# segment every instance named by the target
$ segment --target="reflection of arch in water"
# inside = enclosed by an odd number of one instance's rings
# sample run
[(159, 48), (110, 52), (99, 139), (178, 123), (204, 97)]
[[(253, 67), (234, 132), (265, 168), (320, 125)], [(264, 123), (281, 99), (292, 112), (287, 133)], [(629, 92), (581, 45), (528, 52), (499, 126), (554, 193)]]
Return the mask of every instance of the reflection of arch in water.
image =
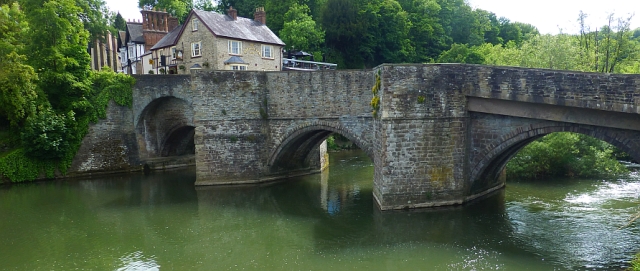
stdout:
[(558, 123), (548, 122), (547, 124), (541, 125), (530, 125), (518, 127), (509, 131), (501, 137), (495, 140), (482, 151), (478, 155), (477, 163), (472, 163), (470, 170), (471, 189), (472, 193), (479, 192), (486, 188), (494, 185), (499, 182), (499, 177), (509, 160), (526, 145), (548, 134), (556, 132), (573, 132), (587, 135), (611, 144), (629, 154), (633, 159), (638, 160), (640, 157), (640, 149), (636, 141), (631, 139), (638, 136), (638, 132), (617, 129), (564, 123)]
[(136, 133), (142, 150), (141, 154), (146, 154), (146, 157), (175, 156), (190, 154), (195, 154), (194, 139), (195, 127), (193, 123), (194, 110), (192, 106), (184, 100), (171, 96), (156, 99), (147, 105), (142, 112), (136, 124)]

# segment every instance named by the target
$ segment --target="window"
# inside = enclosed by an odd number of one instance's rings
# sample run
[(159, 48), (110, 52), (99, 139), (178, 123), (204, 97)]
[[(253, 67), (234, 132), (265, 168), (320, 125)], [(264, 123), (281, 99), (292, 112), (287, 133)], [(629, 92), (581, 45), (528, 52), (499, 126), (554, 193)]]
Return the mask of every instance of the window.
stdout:
[(192, 22), (192, 31), (197, 31), (198, 29), (199, 20), (197, 19), (193, 19)]
[(196, 42), (198, 43), (193, 43), (191, 44), (192, 52), (192, 57), (197, 57), (201, 56), (201, 42)]
[(134, 49), (133, 45), (132, 45), (128, 47), (128, 58), (132, 59), (133, 57), (134, 59)]
[(234, 70), (247, 70), (247, 66), (245, 65), (231, 65), (231, 69)]
[(171, 59), (176, 59), (176, 47), (171, 47)]
[(262, 57), (265, 58), (274, 58), (273, 54), (273, 50), (272, 46), (268, 45), (262, 45)]
[(228, 48), (229, 54), (241, 55), (242, 53), (242, 42), (240, 41), (234, 41), (230, 40), (228, 43)]

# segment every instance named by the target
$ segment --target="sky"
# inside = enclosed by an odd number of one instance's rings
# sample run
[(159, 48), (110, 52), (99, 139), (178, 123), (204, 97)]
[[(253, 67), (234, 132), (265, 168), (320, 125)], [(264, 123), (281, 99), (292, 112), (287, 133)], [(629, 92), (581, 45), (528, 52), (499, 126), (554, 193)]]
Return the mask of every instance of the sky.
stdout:
[(640, 28), (640, 0), (529, 0), (467, 0), (471, 7), (490, 11), (494, 13), (499, 17), (505, 17), (511, 20), (534, 25), (543, 34), (558, 34), (561, 28), (563, 33), (579, 33), (579, 29), (577, 21), (580, 10), (588, 15), (586, 25), (591, 27), (592, 31), (596, 28), (607, 24), (607, 17), (610, 13), (614, 13), (614, 18), (622, 17), (626, 18), (635, 13), (631, 21), (631, 29)]
[[(636, 13), (631, 22), (631, 29), (640, 28), (640, 0), (525, 0), (467, 0), (471, 7), (491, 11), (499, 17), (505, 17), (511, 20), (531, 24), (537, 27), (542, 34), (558, 34), (562, 28), (563, 33), (578, 33), (577, 18), (580, 10), (589, 15), (587, 19), (587, 24), (592, 30), (607, 23), (606, 17), (613, 12), (615, 17), (627, 17), (632, 14)], [(141, 15), (137, 6), (138, 0), (106, 0), (107, 5), (112, 11), (121, 13), (125, 20), (130, 20), (134, 19), (141, 20)]]

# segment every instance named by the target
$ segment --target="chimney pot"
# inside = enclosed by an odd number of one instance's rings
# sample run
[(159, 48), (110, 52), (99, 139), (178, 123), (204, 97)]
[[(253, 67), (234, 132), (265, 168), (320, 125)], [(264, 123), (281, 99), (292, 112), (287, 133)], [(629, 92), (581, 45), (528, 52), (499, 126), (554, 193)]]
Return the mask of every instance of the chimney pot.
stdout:
[(227, 15), (230, 16), (235, 22), (237, 19), (237, 10), (233, 9), (233, 8), (231, 5), (228, 11), (227, 9)]
[(254, 14), (254, 20), (257, 22), (259, 22), (264, 25), (266, 24), (266, 13), (264, 9), (264, 7), (257, 7)]

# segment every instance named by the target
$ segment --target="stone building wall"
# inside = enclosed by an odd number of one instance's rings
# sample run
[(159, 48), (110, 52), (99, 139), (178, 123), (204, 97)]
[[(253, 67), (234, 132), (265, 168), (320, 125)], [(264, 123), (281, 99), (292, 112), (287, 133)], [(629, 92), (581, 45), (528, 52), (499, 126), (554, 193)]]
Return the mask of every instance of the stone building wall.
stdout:
[[(205, 68), (204, 63), (208, 63), (210, 69), (217, 70), (226, 70), (230, 68), (223, 64), (227, 60), (233, 55), (228, 52), (228, 38), (215, 36), (212, 32), (207, 29), (201, 21), (199, 23), (198, 31), (193, 31), (192, 24), (193, 19), (186, 23), (182, 34), (176, 43), (176, 48), (184, 52), (182, 61), (178, 61), (177, 64), (185, 66), (185, 71), (177, 70), (181, 74), (190, 72), (188, 70), (193, 64), (198, 64)], [(248, 64), (247, 70), (254, 71), (276, 71), (281, 69), (282, 57), (282, 46), (272, 45), (274, 58), (262, 58), (261, 53), (261, 43), (243, 40), (242, 43), (242, 54), (237, 56), (241, 57), (243, 61)], [(201, 42), (201, 56), (192, 57), (191, 43)]]

